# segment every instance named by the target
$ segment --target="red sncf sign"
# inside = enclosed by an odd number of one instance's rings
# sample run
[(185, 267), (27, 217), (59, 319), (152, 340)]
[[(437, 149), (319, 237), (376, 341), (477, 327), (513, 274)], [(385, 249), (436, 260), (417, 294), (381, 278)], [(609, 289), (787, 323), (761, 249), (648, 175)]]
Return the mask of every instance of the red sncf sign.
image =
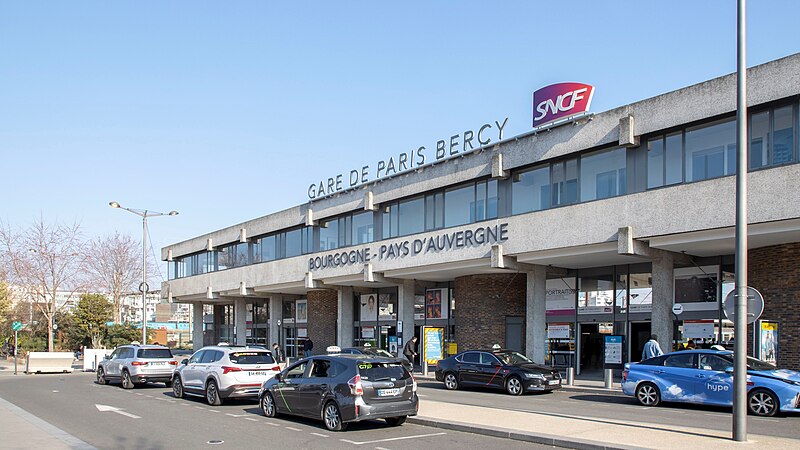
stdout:
[(533, 127), (536, 128), (563, 118), (583, 113), (588, 111), (591, 103), (594, 87), (587, 84), (571, 82), (550, 85), (535, 91), (533, 95)]

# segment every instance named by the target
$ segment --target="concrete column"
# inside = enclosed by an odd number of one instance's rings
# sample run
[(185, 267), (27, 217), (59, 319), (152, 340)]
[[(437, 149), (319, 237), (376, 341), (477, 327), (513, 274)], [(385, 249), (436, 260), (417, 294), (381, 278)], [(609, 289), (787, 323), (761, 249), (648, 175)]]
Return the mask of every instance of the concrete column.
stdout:
[(246, 316), (247, 310), (246, 306), (247, 302), (247, 298), (239, 297), (234, 300), (234, 324), (235, 328), (234, 344), (239, 345), (246, 345)]
[(338, 289), (337, 308), (338, 308), (337, 321), (337, 346), (343, 348), (353, 346), (353, 334), (354, 312), (353, 291), (352, 287), (342, 287)]
[(269, 333), (270, 349), (273, 342), (274, 343), (280, 343), (280, 325), (276, 322), (281, 319), (282, 309), (282, 295), (272, 295), (269, 299)]
[(308, 291), (306, 295), (308, 303), (308, 320), (307, 325), (308, 337), (314, 344), (314, 348), (311, 353), (315, 355), (325, 354), (326, 348), (336, 343), (336, 324), (338, 316), (338, 291), (331, 289), (313, 289)]
[[(414, 335), (414, 310), (415, 280), (404, 280), (402, 284), (398, 286), (398, 320), (403, 322), (403, 330), (402, 339), (398, 339), (398, 352), (402, 354), (402, 348)], [(443, 303), (442, 307), (444, 308), (446, 299), (442, 299)], [(417, 345), (421, 342), (420, 338)]]
[(674, 300), (674, 264), (672, 256), (668, 254), (667, 254), (653, 260), (652, 265), (652, 293), (651, 334), (656, 334), (658, 337), (658, 341), (665, 354), (672, 350), (673, 328), (673, 317), (671, 312)]
[(197, 351), (203, 347), (203, 330), (204, 326), (203, 319), (203, 303), (192, 303), (192, 331), (193, 351)]
[(533, 270), (526, 273), (527, 277), (526, 284), (526, 306), (525, 343), (526, 355), (536, 363), (544, 365), (546, 348), (546, 266), (536, 265)]

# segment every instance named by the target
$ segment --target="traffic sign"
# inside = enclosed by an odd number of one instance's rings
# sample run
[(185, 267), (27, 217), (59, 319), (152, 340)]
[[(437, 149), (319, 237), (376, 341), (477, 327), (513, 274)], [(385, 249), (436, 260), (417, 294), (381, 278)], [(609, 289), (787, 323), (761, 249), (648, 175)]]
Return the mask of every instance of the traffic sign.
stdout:
[(22, 323), (18, 321), (16, 321), (12, 323), (12, 329), (13, 331), (17, 331), (21, 329), (22, 327)]
[[(762, 315), (764, 308), (764, 300), (762, 295), (755, 289), (748, 286), (747, 289), (747, 321), (749, 325), (753, 323)], [(735, 321), (735, 310), (736, 288), (727, 294), (723, 304), (723, 309), (726, 316), (730, 321)]]
[(679, 303), (675, 303), (672, 308), (672, 311), (676, 316), (682, 314), (682, 313), (684, 310), (683, 305)]

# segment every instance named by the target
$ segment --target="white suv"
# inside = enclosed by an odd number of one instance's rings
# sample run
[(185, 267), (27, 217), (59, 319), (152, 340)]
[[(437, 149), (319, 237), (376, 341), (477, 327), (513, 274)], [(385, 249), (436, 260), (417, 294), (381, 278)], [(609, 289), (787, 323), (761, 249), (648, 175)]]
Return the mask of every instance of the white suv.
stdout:
[(221, 405), (224, 399), (250, 397), (256, 401), (262, 384), (280, 371), (279, 366), (272, 356), (271, 352), (262, 348), (239, 346), (211, 346), (203, 348), (196, 352), (188, 359), (183, 360), (175, 371), (172, 381), (173, 393), (176, 398), (183, 398), (186, 394), (204, 396), (210, 405)]

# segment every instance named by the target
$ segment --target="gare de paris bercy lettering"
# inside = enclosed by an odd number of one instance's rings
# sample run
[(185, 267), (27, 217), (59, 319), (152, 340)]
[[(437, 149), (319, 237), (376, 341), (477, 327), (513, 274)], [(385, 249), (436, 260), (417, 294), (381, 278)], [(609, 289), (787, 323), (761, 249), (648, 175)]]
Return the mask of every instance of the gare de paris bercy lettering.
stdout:
[(371, 166), (367, 165), (359, 169), (350, 170), (348, 179), (344, 179), (344, 173), (334, 176), (310, 185), (308, 189), (308, 196), (311, 201), (320, 198), (375, 180), (391, 176), (429, 164), (454, 157), (488, 145), (493, 142), (490, 133), (496, 128), (498, 142), (503, 140), (503, 131), (509, 119), (505, 118), (502, 122), (486, 123), (481, 126), (477, 132), (470, 130), (452, 136), (447, 140), (438, 140), (436, 144), (435, 159), (431, 160), (426, 154), (427, 150), (425, 146), (421, 146), (415, 150), (400, 154), (397, 159), (391, 157), (387, 160), (377, 161), (375, 174), (371, 174)]
[(424, 237), (411, 240), (398, 241), (378, 246), (377, 253), (373, 253), (371, 247), (333, 253), (321, 256), (309, 258), (308, 267), (310, 271), (328, 268), (334, 268), (357, 264), (364, 264), (374, 261), (387, 260), (443, 251), (453, 250), (468, 247), (472, 247), (503, 242), (508, 240), (508, 223), (492, 224), (474, 228)]

